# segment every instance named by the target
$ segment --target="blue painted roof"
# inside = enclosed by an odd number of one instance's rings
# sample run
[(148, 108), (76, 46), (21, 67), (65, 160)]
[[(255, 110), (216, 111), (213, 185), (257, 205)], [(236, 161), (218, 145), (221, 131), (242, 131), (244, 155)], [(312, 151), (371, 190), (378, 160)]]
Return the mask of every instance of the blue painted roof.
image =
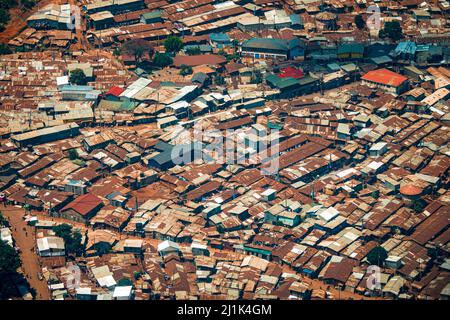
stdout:
[(289, 17), (291, 21), (292, 24), (302, 24), (302, 19), (300, 15), (298, 14), (291, 14)]
[(220, 42), (229, 42), (231, 41), (228, 35), (224, 33), (211, 33), (210, 35), (210, 39), (211, 41)]
[(414, 54), (416, 51), (417, 47), (415, 43), (410, 41), (403, 41), (398, 44), (395, 50), (396, 52), (406, 54)]
[(420, 51), (421, 52), (425, 51), (429, 51), (430, 47), (429, 45), (417, 45), (417, 47), (416, 51)]
[(340, 70), (340, 66), (336, 63), (331, 63), (327, 65), (328, 68), (333, 71), (338, 71)]
[(90, 86), (76, 85), (64, 85), (61, 90), (64, 91), (92, 91), (93, 89), (94, 88)]

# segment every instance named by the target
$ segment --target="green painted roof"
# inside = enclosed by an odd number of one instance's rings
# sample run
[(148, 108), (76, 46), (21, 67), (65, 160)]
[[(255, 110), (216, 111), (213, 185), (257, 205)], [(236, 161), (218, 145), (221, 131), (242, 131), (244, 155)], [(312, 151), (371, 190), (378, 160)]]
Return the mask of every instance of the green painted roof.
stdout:
[(298, 79), (290, 78), (292, 77), (281, 78), (273, 74), (270, 74), (266, 76), (266, 81), (268, 82), (272, 85), (280, 89), (284, 89), (289, 87), (291, 86), (298, 85), (299, 83)]
[(149, 12), (142, 14), (142, 17), (146, 20), (158, 18), (161, 18), (162, 15), (161, 12), (162, 11), (156, 10), (155, 11)]
[(344, 43), (346, 44), (341, 44), (338, 48), (337, 52), (338, 54), (353, 53), (363, 54), (364, 52), (364, 47), (362, 44), (356, 43)]

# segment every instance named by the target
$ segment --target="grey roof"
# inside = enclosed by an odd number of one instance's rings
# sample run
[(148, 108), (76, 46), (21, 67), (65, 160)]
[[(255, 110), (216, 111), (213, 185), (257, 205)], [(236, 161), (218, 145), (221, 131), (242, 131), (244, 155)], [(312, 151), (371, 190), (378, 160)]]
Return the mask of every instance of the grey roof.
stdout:
[(295, 47), (300, 45), (300, 40), (298, 39), (286, 40), (282, 39), (270, 38), (253, 38), (246, 41), (241, 46), (245, 48), (263, 49), (280, 50), (287, 51)]

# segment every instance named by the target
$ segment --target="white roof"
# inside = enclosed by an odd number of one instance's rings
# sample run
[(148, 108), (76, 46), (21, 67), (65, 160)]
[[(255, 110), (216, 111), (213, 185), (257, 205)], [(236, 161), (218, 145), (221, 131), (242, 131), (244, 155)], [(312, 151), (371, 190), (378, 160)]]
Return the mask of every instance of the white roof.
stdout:
[(131, 295), (132, 290), (132, 286), (118, 286), (116, 287), (115, 287), (113, 295), (114, 298), (123, 297), (130, 297)]
[(56, 78), (57, 86), (60, 86), (69, 84), (69, 76), (61, 76)]
[(340, 178), (341, 178), (353, 173), (358, 173), (358, 171), (357, 170), (353, 168), (348, 168), (350, 169), (346, 169), (336, 173), (336, 176)]
[(94, 275), (94, 277), (98, 279), (112, 274), (110, 271), (108, 266), (106, 265), (104, 266), (93, 268), (91, 270)]
[(125, 91), (120, 94), (120, 97), (126, 97), (130, 98), (132, 97), (152, 82), (150, 79), (143, 78), (139, 78), (129, 86), (128, 87)]
[(261, 193), (261, 195), (266, 196), (272, 195), (272, 194), (276, 192), (276, 190), (274, 189), (268, 188), (270, 189), (268, 189)]
[(377, 143), (373, 145), (372, 146), (370, 149), (371, 150), (380, 150), (386, 146), (388, 144), (384, 142), (380, 142), (378, 143)]
[(176, 243), (169, 240), (166, 240), (158, 244), (158, 246), (157, 250), (159, 251), (163, 251), (168, 249), (169, 248), (173, 248), (177, 250), (179, 250), (179, 245)]
[(98, 282), (101, 287), (107, 287), (109, 288), (115, 286), (117, 284), (115, 280), (112, 275), (110, 275), (97, 279)]
[(372, 162), (367, 166), (371, 169), (376, 170), (380, 168), (380, 167), (385, 163), (381, 162), (374, 161)]
[(43, 238), (37, 239), (37, 244), (39, 252), (40, 251), (44, 251), (52, 249), (56, 249), (63, 250), (65, 249), (64, 245), (64, 241), (62, 238), (56, 237), (47, 237)]
[(90, 287), (81, 287), (76, 289), (77, 294), (84, 295), (90, 295), (92, 290)]
[(329, 221), (339, 215), (339, 211), (337, 210), (333, 207), (330, 207), (318, 214), (320, 218), (326, 221)]
[(171, 104), (183, 99), (185, 96), (197, 89), (197, 86), (193, 85), (188, 85), (190, 86), (185, 86), (178, 90), (178, 93), (173, 97), (163, 102), (165, 103), (168, 104)]
[(1, 240), (12, 246), (13, 242), (12, 236), (11, 232), (9, 228), (3, 228), (1, 229), (0, 230), (0, 240)]
[(188, 108), (190, 104), (187, 102), (183, 100), (176, 102), (169, 105), (167, 106), (170, 108), (174, 110), (186, 108)]
[(191, 247), (192, 248), (200, 249), (205, 250), (207, 250), (207, 245), (196, 242), (192, 242)]
[(139, 239), (126, 239), (124, 243), (125, 248), (126, 247), (130, 247), (141, 248), (143, 243), (143, 240)]

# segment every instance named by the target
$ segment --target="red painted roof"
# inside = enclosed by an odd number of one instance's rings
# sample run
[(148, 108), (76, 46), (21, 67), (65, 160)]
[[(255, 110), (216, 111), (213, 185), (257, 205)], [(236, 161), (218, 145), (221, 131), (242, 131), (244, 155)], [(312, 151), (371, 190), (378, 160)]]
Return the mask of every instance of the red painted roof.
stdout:
[(280, 78), (284, 78), (289, 77), (297, 79), (303, 77), (304, 75), (303, 71), (294, 67), (289, 67), (291, 66), (284, 68), (283, 67), (280, 71), (279, 76)]
[(409, 78), (384, 68), (381, 69), (375, 70), (374, 70), (367, 73), (361, 79), (365, 80), (385, 85), (390, 86), (397, 87), (399, 86)]
[(85, 194), (80, 196), (74, 200), (64, 207), (61, 211), (65, 211), (71, 209), (84, 216), (88, 214), (98, 206), (102, 204), (103, 203), (100, 198), (92, 194)]
[(421, 194), (423, 190), (420, 188), (416, 186), (408, 184), (409, 185), (404, 185), (400, 187), (400, 193), (401, 193), (408, 196), (415, 196)]
[(121, 93), (124, 92), (124, 89), (120, 87), (116, 86), (115, 86), (111, 88), (110, 89), (109, 91), (104, 94), (107, 95), (113, 95), (117, 97), (120, 96)]
[(205, 65), (205, 64), (212, 65), (217, 65), (222, 64), (226, 62), (226, 58), (220, 55), (208, 54), (203, 54), (205, 55), (201, 55), (183, 56), (179, 55), (174, 58), (173, 64), (177, 67), (184, 65), (194, 67), (192, 66)]

